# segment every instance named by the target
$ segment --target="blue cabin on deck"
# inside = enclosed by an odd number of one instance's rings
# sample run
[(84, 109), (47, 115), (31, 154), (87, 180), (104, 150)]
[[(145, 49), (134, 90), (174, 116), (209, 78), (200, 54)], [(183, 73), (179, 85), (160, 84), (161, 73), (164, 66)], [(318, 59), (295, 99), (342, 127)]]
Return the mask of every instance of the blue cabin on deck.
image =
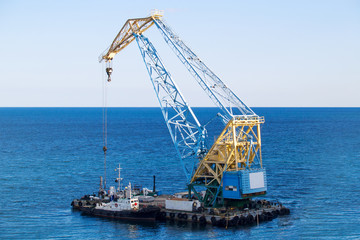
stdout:
[(230, 171), (224, 172), (223, 177), (223, 197), (230, 199), (241, 199), (248, 198), (252, 196), (263, 195), (266, 193), (267, 189), (266, 172), (265, 168), (258, 169), (250, 169), (252, 170), (247, 169), (236, 171)]

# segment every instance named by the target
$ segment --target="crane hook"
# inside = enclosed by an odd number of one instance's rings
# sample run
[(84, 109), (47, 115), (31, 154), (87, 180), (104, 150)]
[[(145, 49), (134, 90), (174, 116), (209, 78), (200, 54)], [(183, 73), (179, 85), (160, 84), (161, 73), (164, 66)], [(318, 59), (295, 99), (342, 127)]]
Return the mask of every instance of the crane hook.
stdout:
[(106, 68), (106, 72), (108, 76), (108, 77), (107, 81), (110, 82), (111, 82), (111, 75), (113, 71), (114, 70), (110, 67), (108, 67)]

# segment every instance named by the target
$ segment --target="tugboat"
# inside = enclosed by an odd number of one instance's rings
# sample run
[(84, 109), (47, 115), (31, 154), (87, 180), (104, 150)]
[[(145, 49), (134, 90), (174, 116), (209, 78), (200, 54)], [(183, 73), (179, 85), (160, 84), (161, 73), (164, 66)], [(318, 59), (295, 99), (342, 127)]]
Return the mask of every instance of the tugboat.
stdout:
[[(102, 177), (100, 183), (100, 188), (98, 194), (98, 196), (94, 195), (86, 195), (80, 199), (73, 200), (71, 204), (73, 208), (79, 210), (84, 214), (94, 216), (110, 218), (117, 219), (121, 219), (143, 221), (155, 221), (158, 216), (160, 212), (160, 208), (156, 206), (150, 205), (145, 205), (140, 207), (139, 198), (141, 196), (133, 196), (131, 182), (125, 190), (121, 190), (120, 165), (119, 166), (119, 177), (116, 179), (119, 184), (118, 191), (115, 191), (115, 187), (111, 186), (109, 192), (107, 193), (103, 190), (102, 185)], [(149, 189), (145, 189), (144, 193), (145, 192), (149, 192)]]

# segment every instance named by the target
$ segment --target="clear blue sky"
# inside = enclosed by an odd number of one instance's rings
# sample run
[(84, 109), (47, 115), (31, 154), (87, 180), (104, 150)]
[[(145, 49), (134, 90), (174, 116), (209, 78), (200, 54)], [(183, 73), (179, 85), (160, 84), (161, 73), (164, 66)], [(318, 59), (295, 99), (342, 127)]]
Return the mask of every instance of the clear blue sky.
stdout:
[[(73, 107), (102, 106), (102, 65), (97, 62), (98, 56), (111, 42), (127, 19), (148, 16), (151, 9), (161, 9), (165, 11), (165, 20), (206, 64), (249, 106), (263, 107), (360, 107), (360, 1), (303, 0), (295, 1), (186, 1), (73, 1), (0, 1), (0, 106), (48, 107)], [(109, 106), (159, 106), (137, 46), (135, 42), (116, 56), (114, 63), (114, 75), (109, 91)], [(150, 30), (146, 34), (158, 49), (163, 60), (192, 106), (212, 106), (208, 100), (165, 44), (156, 28)]]

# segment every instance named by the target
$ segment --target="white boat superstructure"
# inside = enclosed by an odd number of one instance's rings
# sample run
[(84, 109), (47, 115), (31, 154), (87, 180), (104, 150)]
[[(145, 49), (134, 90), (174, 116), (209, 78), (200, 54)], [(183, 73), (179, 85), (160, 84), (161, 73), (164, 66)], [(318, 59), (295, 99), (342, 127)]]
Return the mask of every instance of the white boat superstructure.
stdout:
[(110, 192), (109, 190), (110, 195), (110, 199), (114, 199), (115, 200), (108, 202), (110, 203), (97, 203), (96, 207), (94, 208), (101, 210), (121, 211), (126, 210), (138, 210), (139, 208), (139, 200), (138, 198), (134, 198), (132, 197), (131, 188), (131, 183), (129, 183), (129, 186), (125, 188), (125, 193), (121, 191), (117, 193), (113, 191), (114, 187), (110, 187)]
[(95, 208), (101, 210), (121, 211), (126, 210), (138, 210), (139, 208), (139, 200), (134, 198), (130, 199), (124, 198), (120, 198), (122, 199), (117, 199), (116, 201), (112, 201), (108, 203), (98, 203)]

